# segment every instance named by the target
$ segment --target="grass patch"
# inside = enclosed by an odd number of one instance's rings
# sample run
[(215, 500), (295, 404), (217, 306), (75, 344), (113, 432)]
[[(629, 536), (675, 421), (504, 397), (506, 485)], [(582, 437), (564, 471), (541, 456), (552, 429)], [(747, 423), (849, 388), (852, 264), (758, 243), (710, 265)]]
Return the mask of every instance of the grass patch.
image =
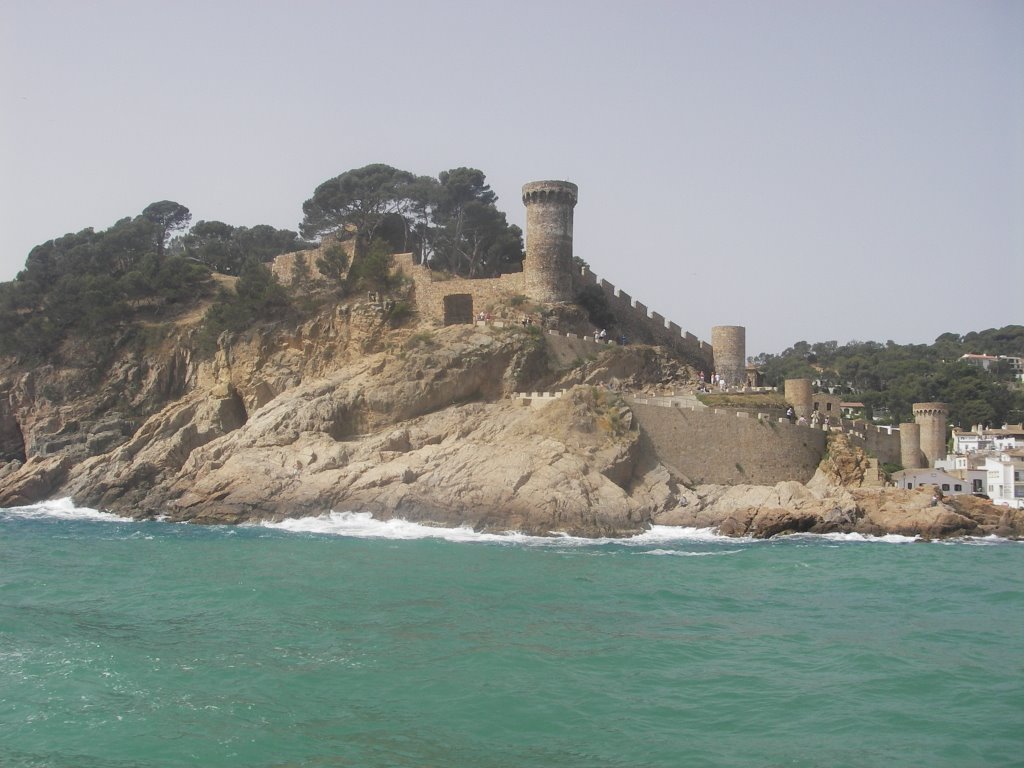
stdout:
[(720, 407), (750, 409), (759, 408), (785, 408), (786, 404), (784, 395), (780, 393), (704, 393), (697, 392), (696, 396), (699, 401), (710, 407)]

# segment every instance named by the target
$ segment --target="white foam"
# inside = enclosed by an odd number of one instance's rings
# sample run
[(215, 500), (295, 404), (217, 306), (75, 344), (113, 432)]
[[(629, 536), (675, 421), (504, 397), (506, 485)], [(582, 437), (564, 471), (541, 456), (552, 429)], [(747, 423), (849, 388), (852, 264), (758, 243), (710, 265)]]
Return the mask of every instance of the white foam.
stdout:
[(433, 538), (456, 542), (494, 542), (517, 543), (551, 541), (550, 539), (511, 532), (498, 534), (477, 532), (468, 526), (449, 528), (425, 525), (396, 518), (384, 521), (374, 518), (370, 512), (333, 512), (315, 517), (288, 519), (278, 522), (261, 522), (260, 526), (289, 532), (325, 534), (359, 538), (380, 538), (402, 540)]
[(752, 542), (756, 540), (750, 537), (729, 537), (717, 533), (717, 529), (658, 525), (652, 525), (649, 530), (624, 540), (630, 543), (649, 545), (650, 544), (677, 542), (681, 541), (713, 543), (730, 542), (728, 543)]
[(889, 534), (878, 536), (850, 532), (845, 533), (801, 534), (794, 534), (786, 538), (805, 538), (845, 542), (863, 542), (900, 544), (913, 543), (919, 540), (920, 536), (909, 536), (894, 534)]
[(655, 549), (642, 552), (641, 554), (659, 556), (690, 557), (715, 556), (737, 554), (744, 552), (740, 550), (703, 551), (699, 552), (662, 549)]
[(576, 537), (563, 533), (555, 533), (550, 536), (533, 536), (515, 532), (493, 533), (478, 532), (467, 526), (449, 528), (426, 525), (395, 518), (385, 521), (374, 518), (370, 512), (332, 512), (325, 515), (258, 523), (263, 527), (295, 533), (311, 533), (363, 538), (377, 538), (407, 540), (431, 538), (463, 543), (479, 542), (517, 544), (527, 544), (537, 546), (597, 546), (609, 544), (644, 546), (677, 542), (726, 542), (735, 543), (752, 540), (721, 536), (709, 529), (687, 528), (671, 526), (653, 526), (648, 530), (632, 537), (620, 538), (601, 537), (597, 538)]
[(109, 513), (85, 507), (76, 507), (70, 497), (40, 502), (35, 504), (24, 506), (7, 508), (0, 510), (5, 516), (32, 519), (42, 519), (47, 518), (71, 520), (89, 520), (113, 522), (131, 522), (131, 520)]

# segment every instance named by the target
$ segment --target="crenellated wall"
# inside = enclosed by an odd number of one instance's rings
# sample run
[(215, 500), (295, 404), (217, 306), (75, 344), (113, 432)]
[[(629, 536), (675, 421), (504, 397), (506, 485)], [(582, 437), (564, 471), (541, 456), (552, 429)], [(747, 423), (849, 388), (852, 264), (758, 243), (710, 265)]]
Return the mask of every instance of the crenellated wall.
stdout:
[(576, 291), (588, 286), (597, 286), (603, 290), (611, 310), (616, 316), (628, 322), (641, 324), (656, 343), (666, 346), (689, 357), (696, 357), (704, 362), (710, 373), (713, 356), (713, 349), (711, 345), (698, 339), (694, 334), (683, 330), (675, 322), (666, 322), (664, 316), (657, 312), (649, 311), (646, 305), (633, 299), (629, 294), (617, 288), (606, 280), (600, 279), (588, 268), (584, 267), (575, 275)]
[(841, 419), (842, 430), (847, 433), (853, 445), (862, 448), (871, 455), (877, 458), (880, 464), (889, 464), (902, 465), (901, 446), (901, 429), (893, 427), (879, 426), (860, 420), (853, 420)]

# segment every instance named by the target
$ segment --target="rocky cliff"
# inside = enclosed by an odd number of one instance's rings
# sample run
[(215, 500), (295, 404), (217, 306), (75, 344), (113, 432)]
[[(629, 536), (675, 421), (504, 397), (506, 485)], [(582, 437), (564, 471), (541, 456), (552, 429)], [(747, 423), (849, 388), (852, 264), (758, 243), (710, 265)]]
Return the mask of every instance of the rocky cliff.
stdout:
[[(865, 487), (866, 459), (839, 443), (811, 483), (786, 482), (773, 486), (692, 486), (667, 465), (642, 435), (629, 405), (628, 391), (685, 386), (695, 372), (656, 347), (591, 347), (569, 352), (532, 327), (392, 327), (382, 305), (367, 302), (327, 306), (301, 323), (268, 324), (245, 335), (221, 338), (214, 356), (199, 360), (192, 343), (194, 328), (184, 322), (158, 344), (118, 355), (102, 374), (73, 366), (24, 369), (9, 362), (0, 374), (0, 507), (71, 495), (75, 502), (138, 518), (217, 523), (320, 514), (332, 510), (367, 510), (376, 515), (491, 530), (621, 536), (658, 524), (716, 527), (725, 534), (763, 536), (796, 531), (894, 532), (932, 536), (993, 533), (1021, 535), (1022, 516), (983, 502), (931, 504), (931, 494)], [(555, 386), (570, 387), (564, 397), (538, 409), (510, 397), (511, 393)]]

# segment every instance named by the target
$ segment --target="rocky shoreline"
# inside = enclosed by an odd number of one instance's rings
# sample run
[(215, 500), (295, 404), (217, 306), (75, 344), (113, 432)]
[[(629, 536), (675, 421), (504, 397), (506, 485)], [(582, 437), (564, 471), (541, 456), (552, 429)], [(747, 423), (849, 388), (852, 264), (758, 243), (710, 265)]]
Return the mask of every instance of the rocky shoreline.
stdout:
[[(199, 523), (235, 523), (323, 514), (330, 510), (353, 510), (446, 526), (468, 525), (478, 530), (589, 536), (629, 536), (656, 524), (712, 528), (724, 535), (766, 537), (796, 532), (918, 535), (928, 538), (995, 535), (1013, 538), (1024, 535), (1024, 514), (969, 497), (948, 498), (933, 506), (931, 492), (862, 487), (854, 470), (864, 458), (838, 438), (810, 483), (789, 481), (770, 486), (696, 485), (670, 470), (644, 439), (626, 400), (611, 390), (685, 384), (690, 372), (650, 346), (612, 349), (571, 365), (554, 365), (541, 335), (529, 329), (458, 326), (429, 330), (385, 331), (372, 311), (338, 308), (297, 327), (223, 341), (215, 359), (197, 363), (183, 347), (169, 347), (158, 361), (125, 360), (100, 387), (73, 397), (74, 376), (66, 372), (7, 372), (1, 383), (7, 394), (5, 420), (17, 423), (25, 448), (25, 461), (9, 460), (0, 469), (0, 507), (68, 496), (79, 504), (138, 519), (157, 517)], [(527, 407), (507, 395), (540, 386), (567, 388), (566, 395), (542, 407)], [(68, 391), (59, 399), (40, 394), (64, 381)], [(119, 420), (110, 414), (133, 409), (145, 418)]]

